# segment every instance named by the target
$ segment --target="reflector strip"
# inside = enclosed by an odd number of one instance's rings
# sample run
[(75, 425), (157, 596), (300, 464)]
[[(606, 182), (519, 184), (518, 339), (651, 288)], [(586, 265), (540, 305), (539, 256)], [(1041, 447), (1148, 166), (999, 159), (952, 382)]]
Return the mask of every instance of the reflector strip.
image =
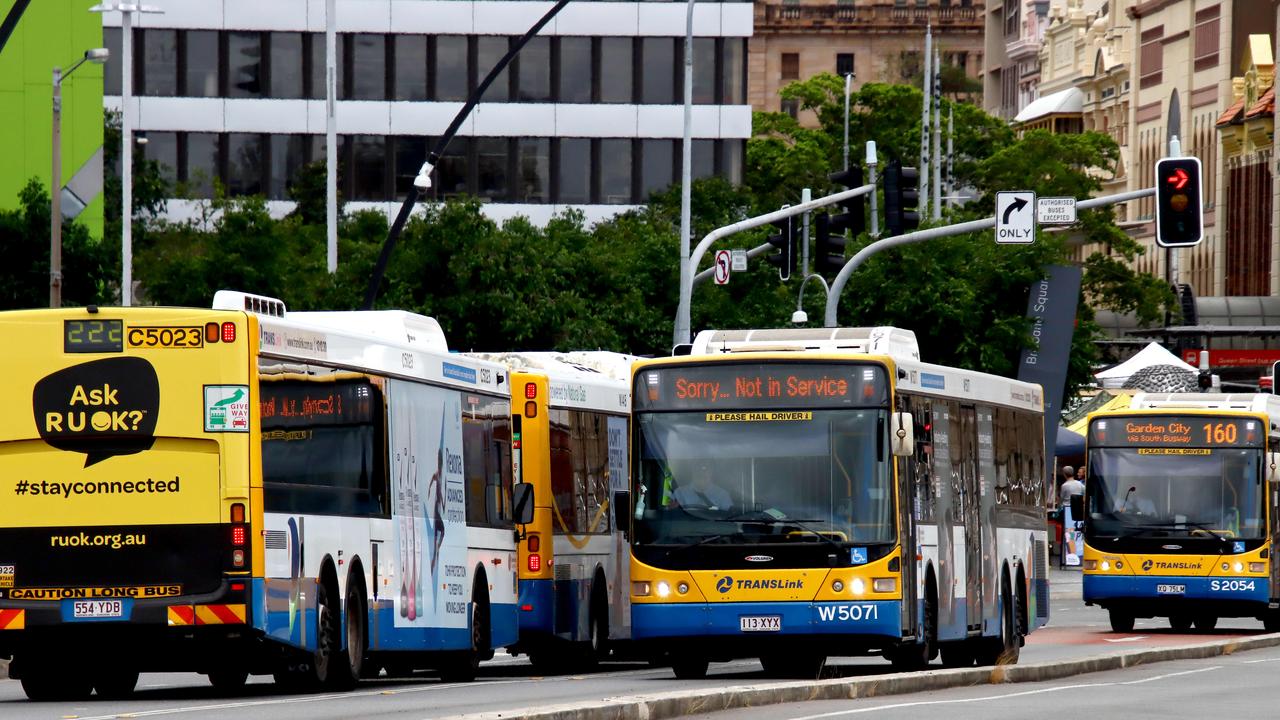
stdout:
[(200, 625), (229, 624), (244, 624), (246, 620), (246, 607), (243, 603), (233, 605), (203, 605), (195, 606), (195, 624)]
[(167, 608), (168, 626), (189, 626), (195, 624), (195, 614), (194, 607), (189, 605), (181, 606), (170, 606)]
[(21, 630), (25, 629), (25, 610), (19, 609), (6, 609), (0, 611), (0, 630)]

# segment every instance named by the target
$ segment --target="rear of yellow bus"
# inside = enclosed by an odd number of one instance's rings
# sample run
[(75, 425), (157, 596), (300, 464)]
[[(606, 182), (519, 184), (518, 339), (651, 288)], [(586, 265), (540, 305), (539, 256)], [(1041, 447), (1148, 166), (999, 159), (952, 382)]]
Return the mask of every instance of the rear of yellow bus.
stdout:
[(0, 393), (10, 404), (0, 418), (0, 657), (12, 658), (11, 670), (31, 699), (72, 699), (88, 695), (121, 696), (133, 690), (139, 670), (211, 671), (234, 661), (236, 644), (250, 622), (251, 569), (261, 561), (252, 550), (251, 511), (262, 506), (249, 490), (257, 453), (256, 389), (250, 380), (256, 324), (242, 312), (126, 307), (0, 312), (0, 345), (6, 353)]

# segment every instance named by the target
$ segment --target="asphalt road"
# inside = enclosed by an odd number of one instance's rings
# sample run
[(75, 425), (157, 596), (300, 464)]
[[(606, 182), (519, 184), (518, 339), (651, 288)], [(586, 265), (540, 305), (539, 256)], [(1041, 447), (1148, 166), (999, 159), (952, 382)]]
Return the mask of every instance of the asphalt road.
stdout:
[[(713, 665), (706, 681), (676, 681), (668, 668), (656, 668), (640, 663), (608, 663), (593, 674), (534, 677), (524, 659), (500, 656), (483, 667), (479, 681), (467, 684), (443, 683), (428, 674), (406, 680), (373, 680), (348, 693), (317, 695), (290, 695), (277, 692), (269, 678), (252, 678), (244, 692), (234, 697), (218, 696), (202, 676), (191, 674), (149, 674), (142, 676), (137, 693), (129, 700), (40, 703), (27, 702), (17, 681), (0, 681), (0, 717), (5, 720), (140, 717), (223, 720), (230, 712), (245, 718), (340, 720), (353, 717), (422, 720), (482, 712), (500, 712), (518, 718), (522, 709), (679, 689), (716, 688), (742, 684), (758, 685), (769, 682), (755, 660)], [(1175, 633), (1162, 621), (1139, 621), (1132, 634), (1112, 634), (1104, 611), (1083, 606), (1069, 579), (1056, 585), (1051, 601), (1051, 625), (1032, 634), (1022, 652), (1023, 663), (1049, 662), (1123, 651), (1262, 633), (1261, 623), (1253, 620), (1224, 620), (1213, 633)], [(870, 676), (892, 672), (891, 665), (877, 657), (834, 660), (824, 677)], [(1030, 696), (1028, 702), (1049, 703), (1035, 706), (1059, 708), (1064, 700)], [(1167, 672), (1163, 663), (1151, 671), (1154, 675)], [(986, 687), (987, 695), (1008, 689)], [(793, 717), (785, 714), (758, 717)]]

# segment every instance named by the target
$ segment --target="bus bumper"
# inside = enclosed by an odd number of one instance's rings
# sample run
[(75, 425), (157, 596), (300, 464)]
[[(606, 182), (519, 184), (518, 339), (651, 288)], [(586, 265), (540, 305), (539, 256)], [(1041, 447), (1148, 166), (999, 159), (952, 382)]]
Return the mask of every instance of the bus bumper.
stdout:
[(555, 631), (556, 606), (555, 581), (547, 579), (536, 579), (534, 580), (520, 580), (519, 585), (519, 629), (522, 637), (527, 633), (552, 635)]
[[(755, 602), (733, 603), (645, 603), (632, 605), (632, 634), (635, 639), (685, 638), (703, 636), (730, 636), (763, 640), (770, 637), (807, 636), (858, 636), (895, 641), (902, 636), (901, 607), (900, 601), (867, 601), (863, 602)], [(780, 629), (773, 631), (743, 631), (743, 618), (776, 617), (780, 618)]]
[(1265, 610), (1271, 594), (1269, 581), (1267, 577), (1113, 576), (1086, 573), (1083, 577), (1083, 595), (1086, 603), (1135, 610), (1138, 617), (1163, 616), (1180, 612), (1212, 613), (1222, 616), (1254, 616)]

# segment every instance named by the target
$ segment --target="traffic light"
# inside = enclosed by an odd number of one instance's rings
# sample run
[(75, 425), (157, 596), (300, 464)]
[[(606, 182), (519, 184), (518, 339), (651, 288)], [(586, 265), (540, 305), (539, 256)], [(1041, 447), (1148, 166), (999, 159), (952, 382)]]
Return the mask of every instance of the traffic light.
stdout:
[[(845, 247), (850, 241), (866, 230), (864, 195), (841, 201), (838, 206), (842, 212), (835, 214), (828, 219), (824, 213), (817, 216), (815, 250), (816, 254), (815, 267), (819, 273), (826, 271), (837, 273), (842, 269), (845, 263)], [(830, 180), (840, 185), (846, 190), (858, 187), (863, 184), (863, 172), (861, 167), (855, 166), (828, 176)]]
[(778, 268), (782, 280), (788, 280), (797, 267), (796, 243), (792, 223), (793, 218), (786, 218), (772, 223), (777, 232), (767, 237), (767, 242), (778, 250), (766, 256), (767, 261)]
[(900, 162), (895, 160), (886, 167), (883, 186), (884, 190), (886, 221), (886, 237), (895, 236), (918, 229), (920, 222), (920, 215), (918, 210), (919, 194), (918, 190), (919, 170), (913, 167), (903, 167)]
[(1201, 166), (1199, 159), (1195, 157), (1160, 158), (1156, 164), (1156, 238), (1159, 245), (1165, 247), (1185, 247), (1198, 245), (1203, 237)]

